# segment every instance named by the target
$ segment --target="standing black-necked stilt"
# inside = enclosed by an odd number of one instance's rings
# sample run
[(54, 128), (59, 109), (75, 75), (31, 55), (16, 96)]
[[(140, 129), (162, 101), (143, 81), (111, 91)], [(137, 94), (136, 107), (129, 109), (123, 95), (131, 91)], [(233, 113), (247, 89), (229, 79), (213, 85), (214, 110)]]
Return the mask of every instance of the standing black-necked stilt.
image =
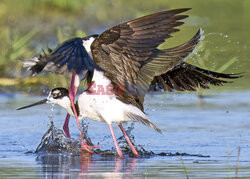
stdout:
[[(142, 111), (133, 105), (127, 104), (116, 98), (115, 94), (110, 94), (106, 95), (100, 94), (101, 95), (94, 94), (94, 91), (86, 90), (79, 97), (75, 105), (77, 114), (80, 119), (87, 118), (102, 122), (107, 122), (110, 128), (112, 136), (114, 140), (117, 151), (120, 157), (123, 156), (115, 137), (112, 126), (111, 127), (112, 122), (116, 122), (120, 128), (123, 133), (125, 138), (130, 146), (135, 157), (139, 156), (133, 145), (122, 126), (121, 122), (132, 121), (136, 121), (153, 128), (158, 132), (161, 133), (160, 129), (150, 121)], [(68, 90), (64, 88), (56, 88), (51, 91), (46, 99), (40, 101), (30, 105), (22, 107), (17, 110), (19, 110), (31, 107), (37, 105), (46, 103), (50, 103), (57, 104), (66, 109), (70, 115), (74, 116), (73, 108), (70, 101), (69, 94)], [(99, 78), (101, 74), (96, 73), (92, 79)]]
[[(225, 79), (233, 79), (239, 77), (236, 75), (218, 73), (202, 69), (184, 62), (184, 58), (193, 51), (200, 39), (200, 29), (191, 40), (179, 46), (173, 48), (161, 50), (156, 48), (167, 39), (171, 37), (171, 33), (179, 31), (175, 27), (182, 25), (184, 23), (179, 21), (189, 16), (179, 14), (190, 9), (178, 9), (160, 12), (140, 18), (115, 26), (99, 35), (89, 36), (86, 41), (82, 38), (72, 39), (64, 43), (53, 52), (45, 58), (29, 60), (29, 67), (33, 73), (39, 72), (37, 68), (41, 71), (38, 64), (42, 64), (43, 70), (64, 72), (66, 69), (73, 72), (73, 78), (75, 73), (87, 77), (88, 82), (92, 82), (88, 89), (80, 95), (75, 107), (73, 99), (75, 91), (73, 86), (68, 93), (66, 89), (60, 88), (52, 90), (47, 100), (60, 105), (68, 111), (68, 113), (76, 117), (79, 125), (78, 114), (80, 118), (86, 117), (94, 120), (108, 122), (119, 156), (123, 157), (115, 137), (111, 123), (116, 122), (119, 126), (132, 149), (134, 156), (138, 155), (120, 123), (126, 121), (137, 121), (154, 128), (159, 132), (161, 131), (152, 123), (148, 119), (143, 112), (143, 107), (144, 97), (148, 89), (153, 86), (157, 89), (162, 88), (166, 91), (178, 90), (180, 91), (187, 90), (194, 91), (197, 87), (208, 88), (208, 84), (221, 85), (227, 82)], [(77, 82), (74, 86), (78, 86), (81, 78), (79, 76)], [(97, 92), (94, 88), (98, 88)]]

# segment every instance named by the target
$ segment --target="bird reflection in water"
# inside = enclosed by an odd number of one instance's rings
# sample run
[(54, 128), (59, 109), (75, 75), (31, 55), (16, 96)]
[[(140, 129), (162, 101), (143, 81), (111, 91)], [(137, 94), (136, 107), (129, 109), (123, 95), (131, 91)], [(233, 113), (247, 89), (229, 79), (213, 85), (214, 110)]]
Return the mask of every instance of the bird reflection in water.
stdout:
[(69, 178), (73, 176), (79, 176), (88, 178), (88, 176), (96, 176), (109, 177), (107, 178), (114, 177), (118, 178), (133, 175), (133, 171), (136, 171), (136, 164), (139, 159), (131, 158), (123, 158), (123, 159), (115, 157), (100, 157), (96, 155), (91, 155), (90, 153), (82, 152), (81, 151), (80, 155), (76, 155), (52, 153), (45, 153), (37, 157), (37, 161), (41, 166), (42, 170), (41, 170), (43, 177), (48, 178), (61, 177), (65, 178)]

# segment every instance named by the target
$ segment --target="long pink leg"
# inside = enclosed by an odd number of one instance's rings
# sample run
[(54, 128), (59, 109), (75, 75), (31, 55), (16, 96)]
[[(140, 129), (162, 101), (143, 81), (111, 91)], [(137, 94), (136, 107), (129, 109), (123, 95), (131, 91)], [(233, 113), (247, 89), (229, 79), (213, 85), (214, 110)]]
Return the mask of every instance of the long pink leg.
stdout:
[[(76, 95), (77, 89), (78, 88), (74, 86), (75, 76), (76, 75), (75, 72), (73, 72), (72, 77), (70, 88), (69, 96), (72, 97), (72, 101), (74, 101)], [(68, 124), (69, 124), (70, 114), (67, 113), (67, 114), (63, 127), (63, 129), (67, 137), (69, 138), (71, 137), (70, 134)], [(73, 107), (75, 107), (74, 105)]]
[[(74, 101), (77, 90), (77, 88), (75, 88), (74, 84), (75, 78), (75, 74), (76, 76), (75, 72), (73, 72), (72, 77), (70, 88), (69, 95), (70, 99), (71, 97), (73, 102)], [(71, 137), (70, 134), (68, 124), (69, 124), (70, 114), (67, 113), (67, 114), (63, 127), (63, 129), (67, 137), (69, 138)], [(75, 107), (74, 105), (73, 107)]]
[(72, 73), (72, 77), (69, 93), (69, 97), (72, 105), (73, 111), (76, 117), (78, 117), (76, 112), (74, 101), (76, 92), (77, 91), (77, 87), (74, 86), (76, 73), (74, 72)]
[(123, 155), (118, 144), (117, 140), (116, 140), (112, 125), (110, 124), (108, 124), (113, 138), (117, 151), (120, 158), (123, 158)]
[(131, 149), (133, 154), (134, 154), (134, 158), (135, 156), (136, 158), (140, 156), (139, 155), (133, 145), (126, 133), (122, 125), (123, 124), (118, 124), (118, 125), (120, 128), (123, 134), (129, 145)]
[(67, 137), (70, 138), (71, 137), (70, 134), (68, 125), (69, 123), (70, 116), (67, 112), (67, 114), (63, 127), (63, 129)]
[(77, 123), (77, 124), (80, 134), (82, 140), (81, 147), (82, 150), (86, 150), (91, 153), (93, 153), (92, 150), (93, 148), (97, 148), (101, 146), (89, 146), (85, 141), (83, 138), (83, 134), (80, 127), (80, 123), (78, 117), (75, 107), (74, 100), (77, 90), (77, 88), (78, 87), (74, 86), (76, 73), (74, 72), (73, 71), (71, 85), (70, 87), (69, 96), (71, 103), (72, 107)]

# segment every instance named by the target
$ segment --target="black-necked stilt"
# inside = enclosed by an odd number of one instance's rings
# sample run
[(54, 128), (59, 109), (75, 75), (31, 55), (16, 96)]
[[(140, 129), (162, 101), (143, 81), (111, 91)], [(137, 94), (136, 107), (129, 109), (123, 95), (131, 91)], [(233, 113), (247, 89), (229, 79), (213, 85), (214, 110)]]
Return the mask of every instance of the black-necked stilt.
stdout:
[[(115, 26), (99, 35), (90, 36), (86, 39), (82, 38), (77, 38), (69, 40), (60, 46), (45, 58), (30, 60), (28, 65), (33, 73), (40, 72), (36, 69), (43, 70), (64, 72), (66, 69), (73, 72), (73, 78), (75, 73), (85, 77), (87, 76), (88, 82), (92, 82), (88, 89), (81, 94), (75, 107), (73, 100), (75, 94), (74, 87), (70, 88), (69, 94), (67, 96), (67, 90), (62, 88), (53, 89), (47, 99), (48, 101), (58, 104), (66, 109), (68, 113), (76, 117), (79, 125), (78, 116), (82, 118), (86, 117), (94, 120), (108, 122), (119, 156), (123, 157), (116, 140), (111, 123), (116, 121), (132, 149), (134, 155), (139, 156), (122, 127), (121, 122), (126, 121), (138, 121), (155, 129), (160, 132), (159, 128), (149, 121), (143, 112), (143, 107), (144, 97), (148, 89), (153, 86), (155, 90), (161, 87), (166, 91), (179, 90), (195, 90), (197, 87), (208, 88), (208, 84), (221, 85), (227, 82), (225, 79), (231, 79), (238, 78), (237, 75), (217, 73), (199, 68), (184, 62), (184, 58), (193, 51), (200, 39), (200, 29), (191, 40), (179, 46), (173, 48), (161, 50), (156, 48), (167, 39), (171, 37), (171, 33), (179, 31), (175, 27), (182, 25), (181, 20), (189, 16), (179, 14), (190, 9), (176, 9), (157, 13), (140, 18)], [(78, 83), (73, 86), (78, 86), (80, 77), (78, 77)]]
[[(112, 136), (114, 140), (119, 156), (122, 157), (122, 153), (115, 138), (115, 136), (111, 124), (114, 122), (118, 123), (118, 125), (122, 131), (128, 143), (132, 150), (133, 154), (137, 157), (139, 156), (133, 145), (122, 126), (121, 122), (131, 121), (135, 121), (140, 122), (145, 125), (149, 126), (156, 130), (157, 132), (161, 133), (160, 129), (150, 121), (142, 111), (133, 105), (129, 105), (124, 103), (118, 99), (116, 99), (116, 96), (111, 94), (107, 95), (101, 95), (93, 94), (95, 91), (85, 90), (79, 97), (75, 105), (79, 119), (87, 118), (102, 122), (107, 122), (110, 128)], [(56, 88), (51, 91), (46, 99), (40, 101), (30, 105), (22, 107), (17, 110), (19, 110), (31, 107), (37, 105), (46, 103), (50, 103), (57, 104), (66, 109), (70, 115), (74, 116), (73, 108), (70, 101), (69, 94), (68, 90), (64, 88)], [(99, 73), (96, 77), (98, 77)]]

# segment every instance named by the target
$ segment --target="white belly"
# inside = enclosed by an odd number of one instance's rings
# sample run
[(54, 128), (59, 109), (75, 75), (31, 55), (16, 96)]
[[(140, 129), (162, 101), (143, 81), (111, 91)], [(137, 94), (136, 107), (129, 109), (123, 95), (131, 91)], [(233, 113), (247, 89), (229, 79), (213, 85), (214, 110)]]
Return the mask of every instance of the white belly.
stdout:
[(94, 93), (85, 92), (80, 95), (78, 99), (78, 103), (80, 111), (80, 116), (78, 117), (84, 118), (88, 118), (93, 120), (106, 122), (110, 124), (113, 122), (118, 122), (116, 123), (133, 120), (127, 116), (128, 111), (143, 117), (146, 117), (144, 113), (141, 110), (134, 106), (130, 104), (126, 104), (117, 99), (116, 98), (115, 94), (110, 93), (109, 88), (106, 87), (111, 84), (109, 78), (108, 80), (105, 76), (104, 77), (102, 72), (96, 71), (94, 73), (93, 80), (96, 84), (91, 89)]
[(79, 98), (78, 102), (80, 109), (80, 116), (84, 118), (88, 118), (93, 120), (106, 122), (109, 123), (122, 121), (124, 117), (123, 104), (116, 99), (112, 96), (104, 95), (93, 95), (88, 93), (84, 93), (79, 96)]

